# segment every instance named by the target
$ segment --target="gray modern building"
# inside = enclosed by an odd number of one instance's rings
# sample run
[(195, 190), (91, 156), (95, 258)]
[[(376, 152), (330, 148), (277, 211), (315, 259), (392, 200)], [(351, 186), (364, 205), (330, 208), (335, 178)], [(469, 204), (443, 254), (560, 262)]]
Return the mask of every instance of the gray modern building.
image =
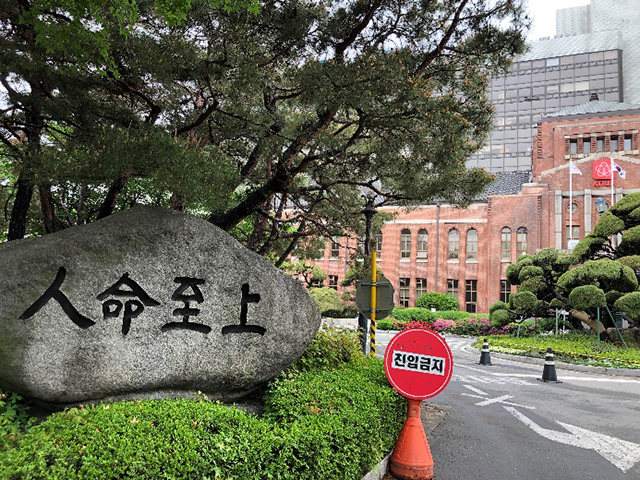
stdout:
[(531, 149), (538, 122), (546, 115), (568, 107), (583, 104), (595, 98), (601, 101), (640, 104), (640, 35), (640, 0), (592, 0), (589, 5), (558, 10), (556, 14), (556, 36), (551, 39), (542, 39), (532, 43), (528, 52), (516, 59), (506, 76), (493, 79), (490, 88), (491, 101), (495, 108), (495, 125), (487, 145), (467, 162), (470, 167), (483, 167), (492, 172), (527, 170), (532, 168)]

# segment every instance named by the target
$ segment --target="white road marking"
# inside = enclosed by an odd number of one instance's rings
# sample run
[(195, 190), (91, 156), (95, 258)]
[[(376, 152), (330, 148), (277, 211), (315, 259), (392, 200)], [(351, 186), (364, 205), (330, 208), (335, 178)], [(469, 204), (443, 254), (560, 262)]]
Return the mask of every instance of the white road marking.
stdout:
[(525, 379), (516, 378), (512, 378), (508, 377), (504, 378), (473, 376), (453, 375), (452, 380), (467, 383), (480, 383), (487, 384), (510, 385), (526, 385), (530, 386), (535, 384), (530, 382)]
[[(613, 377), (602, 377), (586, 376), (582, 377), (574, 376), (566, 376), (562, 375), (562, 380), (573, 381), (590, 381), (608, 383), (625, 383), (640, 384), (640, 379), (619, 378)], [(460, 364), (455, 364), (456, 367), (466, 368), (494, 376), (511, 376), (509, 377), (535, 378), (540, 377), (540, 375), (534, 374), (511, 374), (487, 371), (487, 370)], [(503, 359), (501, 357), (500, 361), (522, 365), (522, 363), (515, 360)], [(537, 366), (533, 364), (528, 364), (531, 366)], [(543, 368), (541, 364), (539, 368)]]
[(487, 395), (489, 394), (485, 392), (470, 385), (462, 385), (466, 388), (472, 391), (481, 395)]
[[(625, 383), (640, 384), (640, 379), (617, 378), (613, 377), (609, 378), (605, 377), (583, 376), (564, 376), (563, 374), (561, 380), (565, 381), (583, 381), (607, 383)], [(455, 364), (455, 367), (465, 368), (488, 375), (498, 377), (532, 378), (537, 378), (541, 376), (541, 374), (512, 374), (495, 372), (491, 372), (484, 369), (473, 367), (467, 365)]]
[(500, 404), (507, 405), (529, 409), (535, 409), (535, 407), (527, 406), (511, 402), (506, 401), (514, 396), (506, 395), (492, 399), (486, 399), (483, 397), (477, 395), (462, 393), (462, 395), (474, 398), (482, 399), (483, 401), (475, 403), (474, 405), (479, 406), (486, 406), (497, 403)]
[(638, 444), (616, 438), (557, 421), (556, 422), (571, 433), (560, 432), (544, 428), (538, 425), (513, 407), (503, 407), (535, 432), (547, 439), (571, 446), (593, 450), (598, 453), (614, 465), (625, 473), (637, 463), (640, 461), (640, 445)]

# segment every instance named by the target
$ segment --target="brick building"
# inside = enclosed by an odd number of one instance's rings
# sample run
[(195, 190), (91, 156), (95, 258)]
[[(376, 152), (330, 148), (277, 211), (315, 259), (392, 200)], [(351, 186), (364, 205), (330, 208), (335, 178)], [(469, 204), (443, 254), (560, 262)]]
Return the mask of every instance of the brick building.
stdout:
[[(515, 288), (508, 284), (505, 273), (507, 266), (523, 254), (549, 247), (565, 250), (592, 230), (599, 217), (595, 202), (601, 197), (609, 206), (611, 202), (611, 159), (627, 173), (625, 178), (614, 172), (613, 198), (614, 203), (626, 194), (640, 191), (640, 155), (638, 141), (640, 125), (640, 106), (615, 102), (593, 101), (548, 114), (539, 124), (532, 151), (532, 171), (502, 172), (484, 194), (463, 211), (446, 204), (421, 206), (410, 211), (397, 210), (395, 219), (385, 224), (377, 238), (379, 266), (395, 288), (395, 303), (413, 307), (418, 296), (427, 291), (450, 293), (459, 300), (460, 309), (484, 313), (496, 300), (505, 300)], [(341, 237), (327, 242), (323, 258), (315, 261), (329, 276), (324, 285), (333, 286), (341, 293), (340, 281), (344, 278), (349, 258), (356, 243), (355, 238)], [(569, 175), (571, 161), (581, 174)]]

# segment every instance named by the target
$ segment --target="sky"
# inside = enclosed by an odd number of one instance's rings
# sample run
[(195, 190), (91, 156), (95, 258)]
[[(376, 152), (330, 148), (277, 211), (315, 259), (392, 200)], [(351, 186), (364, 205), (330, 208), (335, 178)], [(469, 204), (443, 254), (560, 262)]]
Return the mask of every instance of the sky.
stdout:
[(533, 24), (528, 36), (528, 39), (532, 41), (544, 37), (553, 37), (555, 34), (555, 10), (563, 8), (585, 5), (592, 3), (588, 0), (528, 0), (528, 6), (530, 14), (533, 19)]

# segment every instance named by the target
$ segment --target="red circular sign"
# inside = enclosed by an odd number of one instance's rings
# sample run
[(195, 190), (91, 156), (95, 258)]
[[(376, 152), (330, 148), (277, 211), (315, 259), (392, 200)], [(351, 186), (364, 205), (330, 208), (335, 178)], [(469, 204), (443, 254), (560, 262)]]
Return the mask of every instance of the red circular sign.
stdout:
[(436, 396), (444, 389), (451, 379), (453, 368), (453, 360), (451, 350), (443, 338), (438, 333), (420, 329), (410, 329), (399, 333), (391, 340), (386, 349), (384, 358), (385, 372), (390, 383), (400, 394), (410, 399), (423, 400)]

